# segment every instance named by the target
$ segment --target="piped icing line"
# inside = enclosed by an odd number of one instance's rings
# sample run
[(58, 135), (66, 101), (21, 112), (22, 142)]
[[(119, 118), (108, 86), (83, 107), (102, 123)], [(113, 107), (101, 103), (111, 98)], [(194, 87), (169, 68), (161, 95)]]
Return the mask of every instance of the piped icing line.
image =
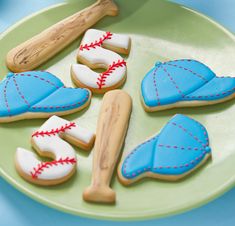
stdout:
[(205, 144), (195, 135), (191, 132), (189, 131), (181, 125), (174, 122), (169, 122), (174, 126), (176, 126), (180, 129), (186, 133), (200, 144), (204, 147), (208, 145), (206, 144)]
[(182, 97), (183, 99), (184, 97), (184, 95), (180, 88), (175, 81), (171, 75), (166, 68), (161, 65), (161, 68), (162, 66), (165, 73), (166, 73), (168, 77), (175, 87), (178, 92)]
[(67, 105), (59, 106), (38, 106), (36, 105), (32, 106), (32, 109), (57, 109), (57, 110), (61, 109), (65, 109), (78, 106), (86, 102), (89, 98), (89, 93), (87, 90), (87, 94), (85, 98), (80, 101), (76, 103)]
[(171, 66), (182, 69), (189, 72), (194, 75), (198, 77), (204, 81), (207, 82), (209, 81), (201, 75), (188, 68), (174, 64), (170, 63), (164, 63), (163, 66), (165, 64)]
[(124, 59), (122, 60), (118, 60), (117, 62), (113, 62), (113, 64), (109, 65), (108, 69), (105, 72), (101, 73), (97, 79), (97, 84), (99, 89), (101, 89), (104, 85), (105, 87), (105, 82), (108, 76), (110, 76), (117, 68), (126, 66), (126, 63)]
[[(203, 151), (202, 154), (197, 157), (189, 162), (184, 164), (178, 165), (170, 165), (154, 167), (153, 168), (151, 167), (147, 167), (141, 170), (138, 170), (134, 172), (131, 174), (125, 174), (126, 171), (123, 171), (126, 177), (132, 176), (135, 177), (141, 174), (142, 173), (146, 172), (150, 172), (152, 168), (153, 169), (170, 169), (187, 168), (191, 166), (192, 165), (194, 165), (199, 161), (204, 158), (204, 156), (208, 153), (205, 151)], [(138, 151), (137, 149), (135, 153)]]
[[(214, 105), (222, 101), (217, 101), (229, 96), (235, 97), (231, 95), (235, 92), (235, 77), (219, 77), (207, 66), (195, 60), (176, 60), (162, 63), (157, 63), (154, 68), (149, 71), (143, 79), (141, 85), (142, 98), (144, 102), (144, 106), (147, 111), (152, 111), (163, 110), (168, 108), (184, 106), (190, 106), (189, 101), (192, 101), (192, 106), (197, 105), (195, 106), (205, 105), (204, 103), (200, 104), (203, 101), (214, 101)], [(163, 78), (164, 74), (168, 75), (169, 81)], [(179, 106), (174, 106), (177, 102), (179, 102)], [(168, 107), (161, 107), (164, 105), (171, 105)], [(198, 103), (194, 101), (198, 99)]]
[(204, 95), (196, 96), (190, 96), (190, 94), (184, 97), (186, 99), (192, 99), (190, 98), (195, 99), (207, 98), (212, 97), (218, 97), (233, 93), (235, 92), (235, 87), (233, 88), (232, 89), (225, 92), (215, 94), (207, 95), (202, 96)]
[[(204, 126), (194, 119), (189, 117), (188, 116), (189, 121), (190, 119), (191, 121), (199, 126), (203, 132), (204, 138), (206, 141), (205, 146), (209, 146), (209, 139), (208, 134)], [(202, 144), (204, 143), (202, 142), (201, 142)]]
[(11, 114), (11, 109), (10, 109), (7, 97), (7, 87), (9, 83), (10, 79), (10, 77), (8, 77), (5, 85), (4, 88), (3, 92), (5, 104), (8, 112), (8, 115), (10, 118)]
[[(128, 36), (94, 29), (90, 29), (86, 31), (86, 32), (82, 40), (77, 56), (78, 64), (73, 64), (71, 68), (71, 75), (74, 82), (77, 86), (82, 87), (90, 88), (92, 92), (101, 94), (111, 89), (117, 88), (123, 84), (125, 80), (126, 76), (127, 68), (127, 64), (123, 58), (118, 53), (128, 54), (130, 47), (130, 39)], [(106, 71), (102, 73), (98, 73), (93, 70), (94, 68), (98, 69), (105, 68)]]
[[(167, 62), (165, 62), (166, 64), (169, 63), (186, 62), (193, 62), (201, 64), (201, 62), (197, 60), (193, 59), (177, 59), (175, 60), (171, 60)], [(206, 65), (203, 65), (209, 70), (211, 70), (211, 68)]]
[[(137, 151), (141, 151), (141, 149), (138, 149), (141, 147), (148, 143), (149, 143), (157, 139), (158, 137), (159, 136), (155, 136), (146, 141), (140, 144), (132, 151), (126, 156), (123, 166), (124, 172), (127, 176), (126, 172), (126, 168), (128, 163), (128, 159), (132, 157), (131, 156), (135, 154)], [(147, 171), (147, 169), (151, 169), (150, 165), (149, 167), (148, 167), (144, 170)]]
[(12, 77), (12, 78), (17, 91), (19, 95), (28, 107), (30, 108), (30, 104), (29, 103), (26, 99), (25, 97), (20, 90), (20, 89), (17, 83), (15, 76)]
[[(68, 179), (76, 170), (77, 157), (74, 148), (69, 144), (73, 144), (77, 147), (87, 150), (90, 150), (94, 142), (95, 135), (90, 131), (78, 125), (77, 123), (66, 120), (57, 116), (51, 116), (36, 132), (32, 133), (31, 142), (33, 147), (37, 151), (40, 156), (44, 156), (53, 157), (53, 160), (44, 162), (40, 161), (35, 154), (30, 151), (26, 150), (22, 148), (17, 148), (15, 160), (16, 162), (16, 168), (20, 175), (25, 179), (33, 183), (40, 184), (52, 185)], [(28, 178), (32, 177), (33, 181)]]
[[(211, 150), (209, 146), (208, 135), (205, 128), (198, 122), (190, 118), (183, 115), (175, 115), (166, 125), (159, 134), (153, 137), (139, 145), (127, 155), (122, 164), (121, 173), (125, 178), (130, 179), (137, 177), (142, 173), (149, 172), (167, 177), (167, 175), (183, 175), (191, 170), (199, 164), (205, 157), (211, 153)], [(188, 137), (192, 137), (194, 139), (188, 139)], [(173, 143), (179, 141), (181, 141), (176, 144)], [(197, 132), (197, 134), (193, 133)]]
[(153, 82), (155, 89), (156, 96), (157, 100), (157, 104), (160, 105), (161, 105), (158, 91), (156, 79), (157, 74), (156, 74), (159, 68), (160, 67), (156, 67), (154, 70), (153, 75)]
[(47, 169), (53, 166), (61, 165), (66, 164), (72, 164), (72, 165), (77, 163), (77, 160), (75, 158), (71, 158), (67, 157), (63, 159), (61, 158), (58, 160), (54, 160), (50, 162), (44, 162), (40, 163), (35, 167), (33, 169), (30, 173), (33, 179), (37, 179), (40, 174)]
[(41, 137), (54, 135), (61, 133), (62, 131), (62, 133), (69, 129), (73, 128), (71, 127), (76, 127), (76, 126), (75, 122), (68, 122), (70, 123), (66, 123), (66, 124), (61, 126), (57, 128), (53, 128), (50, 130), (41, 131), (37, 131), (32, 134), (32, 137), (36, 137), (43, 136)]
[[(50, 73), (46, 72), (38, 71), (31, 71), (18, 74), (8, 73), (5, 79), (1, 81), (0, 90), (0, 122), (7, 122), (19, 120), (27, 118), (35, 118), (34, 112), (46, 113), (43, 117), (49, 117), (52, 111), (55, 115), (59, 112), (66, 111), (64, 115), (70, 113), (66, 110), (74, 110), (70, 112), (73, 113), (77, 108), (77, 111), (86, 106), (89, 102), (91, 93), (88, 89), (74, 88), (69, 88), (65, 87), (63, 83), (56, 77)], [(26, 117), (23, 116), (24, 113), (29, 113)], [(40, 114), (39, 117), (42, 117)], [(19, 115), (23, 115), (19, 117)]]
[(192, 151), (190, 150), (197, 151), (202, 151), (205, 149), (203, 148), (191, 147), (187, 147), (174, 145), (162, 144), (158, 144), (158, 147), (163, 147), (168, 148), (173, 150), (176, 149), (184, 150), (188, 150)]
[[(16, 74), (14, 75), (15, 77), (20, 76), (25, 76), (35, 78), (40, 80), (41, 81), (46, 82), (46, 83), (51, 85), (57, 88), (57, 89), (61, 88), (49, 80), (43, 78), (37, 75), (32, 75), (28, 73), (19, 73), (21, 74)], [(44, 71), (40, 71), (46, 73), (50, 75), (51, 75), (51, 73)]]
[[(168, 148), (185, 150), (194, 151), (201, 151), (201, 155), (192, 160), (187, 163), (179, 165), (175, 165), (169, 166), (171, 165), (166, 166), (160, 165), (162, 166), (154, 167), (153, 168), (154, 169), (161, 169), (168, 168), (166, 169), (175, 168), (173, 169), (179, 168), (188, 167), (191, 165), (196, 163), (196, 161), (198, 161), (202, 159), (207, 153), (207, 152), (200, 148), (201, 149), (190, 147), (181, 147), (166, 145), (158, 144), (157, 146), (159, 147), (163, 147)], [(156, 136), (138, 146), (127, 156), (123, 166), (124, 170), (122, 171), (127, 175), (125, 176), (129, 176), (131, 175), (126, 173), (126, 169), (128, 164), (128, 160), (131, 156), (136, 154), (138, 152), (144, 150), (138, 149), (145, 144), (157, 139), (157, 136)], [(139, 170), (133, 173), (132, 172), (132, 176), (137, 176), (137, 174), (141, 174), (139, 173), (150, 171), (152, 168), (150, 166), (143, 169), (144, 170)]]
[(87, 50), (89, 51), (91, 49), (95, 49), (97, 47), (101, 47), (101, 46), (105, 40), (111, 39), (113, 34), (111, 32), (107, 31), (104, 35), (97, 40), (96, 40), (93, 42), (86, 44), (81, 44), (79, 49), (80, 51)]

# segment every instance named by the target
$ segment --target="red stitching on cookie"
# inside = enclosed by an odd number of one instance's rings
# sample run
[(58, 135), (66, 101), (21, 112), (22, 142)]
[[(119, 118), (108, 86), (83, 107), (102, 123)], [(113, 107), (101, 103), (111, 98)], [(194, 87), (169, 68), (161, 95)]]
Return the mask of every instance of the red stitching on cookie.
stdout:
[(38, 174), (39, 176), (45, 169), (50, 167), (53, 166), (61, 165), (66, 164), (76, 164), (76, 162), (77, 162), (75, 158), (71, 158), (67, 157), (64, 159), (60, 158), (59, 160), (54, 160), (50, 162), (43, 162), (37, 165), (38, 166), (33, 168), (33, 171), (30, 172), (30, 173), (33, 179), (37, 179), (38, 178)]
[(90, 43), (90, 44), (81, 45), (79, 49), (81, 50), (79, 51), (83, 51), (84, 49), (86, 50), (90, 50), (91, 48), (95, 49), (96, 47), (100, 47), (103, 43), (105, 40), (110, 39), (111, 39), (111, 38), (113, 34), (110, 32), (106, 32), (103, 36), (98, 39), (100, 40), (95, 40), (95, 41)]
[(77, 103), (63, 106), (33, 106), (32, 109), (57, 109), (57, 110), (62, 108), (63, 109), (74, 107), (78, 105), (80, 105), (87, 101), (89, 97), (89, 92), (87, 92), (87, 94), (85, 98), (81, 101)]
[(189, 119), (200, 126), (203, 131), (203, 134), (206, 141), (207, 142), (206, 145), (207, 147), (209, 144), (209, 140), (207, 132), (204, 126), (197, 121), (191, 118), (189, 118)]
[(216, 97), (222, 96), (227, 94), (232, 93), (235, 91), (235, 86), (234, 88), (225, 92), (214, 94), (202, 96), (203, 95), (199, 96), (190, 96), (190, 94), (184, 97), (186, 99), (194, 98), (195, 99), (199, 98), (199, 99), (203, 98)]
[(175, 82), (173, 78), (170, 74), (166, 69), (164, 66), (164, 68), (162, 67), (165, 72), (168, 76), (170, 80), (174, 85), (178, 92), (182, 97), (183, 98), (184, 98), (184, 94), (183, 93), (180, 89), (176, 82)]
[(201, 151), (205, 149), (203, 148), (185, 147), (182, 146), (170, 145), (159, 144), (158, 146), (161, 147), (169, 148), (170, 149), (171, 148), (184, 150), (188, 150)]
[(69, 124), (62, 125), (62, 126), (58, 128), (54, 128), (48, 131), (37, 131), (31, 135), (33, 136), (31, 137), (33, 137), (37, 136), (35, 137), (43, 136), (41, 137), (55, 135), (61, 132), (65, 132), (67, 130), (73, 128), (71, 127), (76, 127), (76, 124), (74, 122), (70, 122)]
[(208, 66), (196, 60), (192, 59), (179, 59), (175, 60), (169, 61), (166, 63), (178, 62), (182, 61), (180, 62), (195, 62), (201, 64), (202, 64), (207, 68), (210, 70), (211, 70)]
[(122, 60), (118, 60), (117, 62), (113, 62), (113, 64), (111, 65), (109, 65), (109, 67), (105, 72), (101, 73), (97, 79), (96, 85), (97, 84), (99, 89), (101, 89), (105, 84), (106, 78), (111, 75), (114, 71), (115, 70), (120, 67), (126, 66), (126, 61), (125, 63), (124, 59)]
[(153, 74), (153, 83), (155, 88), (156, 96), (158, 104), (158, 107), (160, 105), (160, 101), (157, 85), (156, 78), (157, 72), (159, 68), (158, 66), (154, 71)]
[(203, 151), (201, 155), (192, 160), (188, 163), (182, 165), (178, 165), (177, 167), (177, 165), (173, 166), (160, 166), (152, 168), (154, 169), (159, 169), (168, 168), (168, 169), (172, 168), (176, 169), (178, 168), (189, 167), (191, 165), (195, 164), (195, 162), (196, 162), (202, 158), (206, 155), (206, 151)]
[[(169, 169), (173, 168), (176, 169), (180, 168), (189, 167), (189, 166), (194, 164), (201, 159), (207, 154), (206, 151), (203, 151), (201, 155), (192, 160), (188, 163), (182, 165), (166, 166), (161, 166), (155, 167), (152, 169)], [(139, 170), (137, 172), (139, 174), (143, 172), (149, 171), (151, 168), (152, 167), (147, 167), (149, 168), (145, 168), (141, 171), (142, 170)], [(131, 175), (134, 176), (138, 175), (136, 173), (136, 172), (133, 172)], [(126, 174), (126, 170), (124, 170), (124, 174), (125, 173), (127, 177), (130, 176), (130, 174)]]
[(7, 96), (7, 87), (9, 83), (10, 79), (11, 78), (7, 78), (6, 84), (5, 84), (3, 92), (4, 92), (4, 98), (5, 104), (7, 108), (8, 114), (8, 116), (11, 116), (10, 112), (11, 112), (8, 101)]
[(12, 77), (17, 91), (21, 99), (25, 102), (28, 107), (30, 107), (30, 105), (28, 101), (27, 101), (25, 97), (20, 90), (16, 80), (14, 75), (13, 77)]
[[(16, 74), (13, 76), (24, 76), (33, 77), (37, 79), (41, 79), (40, 80), (45, 82), (57, 88), (57, 89), (60, 88), (60, 87), (56, 85), (52, 82), (49, 80), (42, 78), (41, 77), (37, 75), (33, 75), (21, 73), (22, 74)], [(49, 74), (53, 76), (55, 75), (50, 74), (52, 73), (46, 72)]]
[(175, 126), (176, 126), (186, 133), (199, 143), (202, 145), (204, 146), (202, 147), (204, 147), (208, 146), (202, 142), (198, 137), (194, 135), (181, 125), (176, 124), (178, 123), (172, 122), (170, 123)]
[(208, 80), (201, 75), (195, 72), (190, 69), (186, 68), (182, 66), (177, 65), (175, 64), (167, 63), (165, 64), (171, 66), (185, 70), (189, 72), (194, 75), (195, 75), (201, 79), (206, 82), (208, 82)]
[[(196, 136), (195, 136), (181, 125), (179, 125), (174, 122), (172, 122), (172, 125), (176, 126), (183, 130), (183, 131), (187, 133), (194, 139), (204, 147), (202, 148), (185, 147), (181, 147), (174, 145), (168, 145), (160, 144), (157, 146), (162, 147), (171, 148), (185, 150), (202, 151), (202, 154), (189, 162), (185, 164), (177, 166), (178, 165), (170, 166), (162, 166), (154, 167), (154, 169), (158, 169), (169, 168), (167, 169), (173, 168), (175, 169), (179, 168), (188, 167), (203, 158), (207, 153), (208, 152), (204, 151), (207, 146), (208, 148), (209, 142), (206, 130), (205, 129), (200, 123), (190, 118), (190, 119), (198, 124), (203, 130), (204, 131), (203, 134), (207, 143), (205, 144)], [(139, 149), (141, 146), (157, 138), (157, 136), (139, 145), (127, 156), (123, 166), (123, 171), (124, 173), (127, 177), (131, 175), (130, 174), (126, 174), (126, 169), (128, 161), (129, 158), (138, 151), (142, 149)], [(151, 167), (146, 167), (148, 168), (145, 168), (139, 173), (144, 172), (145, 172), (151, 169)], [(133, 175), (131, 176), (136, 176), (136, 172), (135, 172), (131, 174)]]

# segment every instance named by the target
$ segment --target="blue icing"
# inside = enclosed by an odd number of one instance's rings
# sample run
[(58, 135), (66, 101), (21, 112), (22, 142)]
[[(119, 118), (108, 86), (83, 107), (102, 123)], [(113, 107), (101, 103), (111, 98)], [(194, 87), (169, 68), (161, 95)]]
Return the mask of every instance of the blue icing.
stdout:
[(161, 175), (180, 175), (188, 172), (197, 166), (204, 159), (205, 155), (211, 152), (208, 141), (208, 135), (206, 129), (198, 122), (186, 116), (180, 114), (173, 117), (161, 131), (159, 135), (140, 145), (126, 157), (123, 163), (122, 170), (122, 175), (126, 178), (134, 178), (143, 173), (149, 171)]
[[(77, 108), (84, 104), (88, 101), (89, 96), (89, 92), (85, 89), (81, 89), (65, 88), (63, 83), (55, 76), (48, 72), (40, 71), (28, 71), (30, 72), (18, 73), (10, 73), (5, 77), (0, 84), (0, 117), (5, 117), (12, 116), (32, 111), (43, 112), (55, 112), (63, 110), (67, 110)], [(38, 106), (40, 104), (41, 109), (32, 107), (34, 106)], [(57, 108), (53, 108), (52, 106), (57, 106)], [(49, 104), (50, 108), (47, 108)], [(59, 105), (62, 108), (58, 108)], [(63, 108), (62, 106), (67, 106)]]
[(83, 105), (87, 100), (89, 96), (89, 92), (85, 89), (67, 88), (63, 88), (63, 87), (57, 90), (49, 96), (44, 99), (36, 104), (37, 105), (32, 106), (29, 111), (36, 112), (41, 112), (43, 107), (45, 112), (60, 111), (69, 110), (74, 108), (75, 107), (79, 107)]
[(179, 101), (189, 100), (195, 100), (195, 93), (199, 96), (205, 96), (199, 100), (214, 100), (223, 98), (235, 92), (235, 79), (230, 77), (217, 79), (219, 78), (205, 65), (197, 61), (191, 60), (178, 60), (174, 61), (170, 61), (162, 64), (158, 63), (148, 72), (142, 81), (141, 86), (141, 90), (144, 102), (146, 106), (152, 107), (156, 107), (162, 105), (166, 105), (175, 103)]
[[(2, 102), (0, 109), (1, 116), (8, 116), (9, 114), (13, 114), (12, 111), (15, 114), (18, 114), (22, 112), (27, 111), (28, 107), (28, 106), (25, 101), (27, 100), (25, 99), (23, 99), (18, 93), (22, 91), (17, 91), (17, 83), (16, 78), (12, 79), (9, 79), (9, 76), (8, 79), (3, 82), (3, 87), (0, 86), (0, 88), (2, 88), (7, 91), (6, 92), (2, 91), (4, 92), (6, 96), (2, 95), (4, 96), (1, 95), (1, 104)], [(11, 103), (14, 103), (14, 106), (11, 105)], [(5, 88), (6, 86), (8, 88), (6, 89)], [(18, 94), (16, 96), (15, 93), (16, 93)]]
[[(191, 99), (189, 100), (213, 100), (228, 96), (235, 92), (235, 79), (229, 78), (230, 77), (225, 77), (219, 78), (221, 77), (215, 77), (208, 83), (203, 86), (197, 90), (184, 97), (185, 100)], [(212, 92), (213, 89), (213, 94)]]
[(154, 147), (156, 143), (158, 137), (156, 136), (145, 142), (137, 147), (125, 160), (123, 164), (122, 170), (124, 175), (126, 175), (127, 178), (132, 178), (132, 176), (138, 176), (141, 172), (146, 171), (147, 171), (152, 167), (151, 165), (153, 154), (152, 150)]

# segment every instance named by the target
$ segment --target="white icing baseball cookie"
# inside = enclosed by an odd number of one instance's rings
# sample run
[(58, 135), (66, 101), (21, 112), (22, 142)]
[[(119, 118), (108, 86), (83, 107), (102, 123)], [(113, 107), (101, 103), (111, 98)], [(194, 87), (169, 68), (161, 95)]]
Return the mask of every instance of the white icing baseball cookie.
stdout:
[[(125, 60), (117, 53), (125, 54), (129, 54), (130, 44), (130, 38), (125, 35), (116, 34), (109, 32), (102, 31), (94, 29), (89, 29), (85, 34), (81, 43), (80, 47), (78, 51), (77, 60), (84, 64), (73, 64), (71, 68), (71, 73), (72, 79), (77, 86), (81, 87), (85, 87), (91, 89), (95, 93), (103, 93), (109, 90), (117, 88), (121, 86), (125, 82), (127, 69)], [(90, 69), (98, 69), (103, 67), (106, 71), (98, 73)]]
[(26, 150), (22, 148), (17, 148), (15, 159), (16, 168), (19, 174), (26, 180), (33, 183), (41, 185), (53, 185), (61, 183), (65, 181), (71, 177), (76, 170), (77, 161), (75, 152), (71, 145), (69, 145), (66, 141), (77, 146), (87, 150), (91, 148), (94, 142), (95, 135), (91, 132), (86, 129), (82, 128), (74, 122), (70, 122), (57, 116), (53, 116), (45, 122), (38, 131), (33, 133), (31, 141), (33, 148), (37, 151), (40, 156), (52, 158), (54, 161), (46, 162), (42, 162), (38, 160), (36, 155), (30, 151)]

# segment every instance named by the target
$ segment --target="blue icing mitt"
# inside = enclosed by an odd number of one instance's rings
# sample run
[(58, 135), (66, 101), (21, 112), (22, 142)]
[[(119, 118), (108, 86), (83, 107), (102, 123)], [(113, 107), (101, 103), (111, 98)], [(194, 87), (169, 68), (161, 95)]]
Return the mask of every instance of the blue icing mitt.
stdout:
[(141, 85), (142, 100), (146, 111), (156, 111), (176, 107), (197, 106), (214, 104), (231, 99), (235, 96), (235, 78), (229, 77), (217, 77), (213, 71), (205, 65), (195, 60), (189, 60), (178, 60), (166, 62), (165, 63), (157, 62), (154, 68), (149, 71), (144, 78)]
[(211, 154), (211, 150), (209, 146), (208, 134), (205, 128), (198, 122), (184, 115), (178, 114), (173, 117), (165, 126), (158, 135), (155, 136), (136, 147), (123, 161), (119, 171), (119, 177), (123, 184), (129, 184), (144, 177), (150, 177), (167, 180), (177, 180), (187, 175), (205, 162)]
[(10, 73), (0, 82), (0, 122), (7, 122), (30, 118), (41, 118), (48, 117), (54, 114), (57, 115), (65, 115), (80, 110), (89, 104), (91, 95), (89, 90), (80, 88), (66, 88), (62, 82), (56, 77), (50, 73), (45, 71), (28, 71), (30, 72), (18, 73)]

